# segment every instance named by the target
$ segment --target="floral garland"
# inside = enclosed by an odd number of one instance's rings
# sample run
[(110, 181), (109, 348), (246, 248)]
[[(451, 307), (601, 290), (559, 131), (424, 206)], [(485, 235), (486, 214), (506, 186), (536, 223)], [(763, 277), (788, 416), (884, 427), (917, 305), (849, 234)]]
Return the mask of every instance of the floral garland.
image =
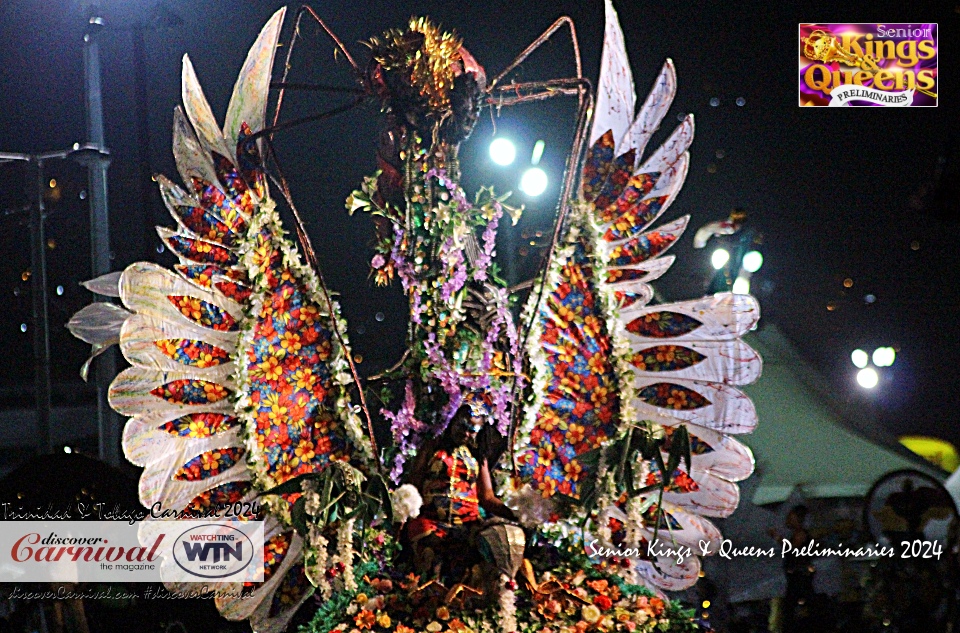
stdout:
[[(622, 578), (623, 567), (619, 564), (598, 563), (585, 556), (581, 540), (562, 530), (545, 533), (555, 542), (543, 559), (537, 555), (544, 553), (539, 546), (532, 560), (535, 577), (518, 586), (511, 578), (501, 577), (502, 589), (497, 600), (491, 602), (482, 598), (446, 603), (444, 587), (432, 587), (417, 576), (367, 560), (357, 564), (353, 572), (359, 580), (354, 589), (336, 593), (321, 604), (310, 623), (301, 628), (301, 633), (483, 633), (660, 633), (692, 633), (702, 630), (694, 620), (695, 612)], [(550, 591), (538, 591), (544, 582), (550, 584)]]
[(395, 413), (384, 408), (381, 412), (385, 419), (391, 422), (391, 432), (398, 451), (394, 458), (393, 464), (389, 474), (390, 478), (395, 484), (399, 483), (406, 460), (415, 454), (417, 447), (421, 445), (424, 433), (428, 430), (428, 425), (417, 419), (415, 413), (416, 403), (413, 391), (413, 383), (408, 380), (405, 386), (405, 397), (400, 409)]

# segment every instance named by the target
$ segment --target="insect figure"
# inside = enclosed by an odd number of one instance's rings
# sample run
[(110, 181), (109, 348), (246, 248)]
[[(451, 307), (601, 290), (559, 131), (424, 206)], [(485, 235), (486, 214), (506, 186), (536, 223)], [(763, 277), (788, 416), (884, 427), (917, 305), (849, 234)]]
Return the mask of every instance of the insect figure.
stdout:
[[(175, 111), (173, 149), (185, 188), (159, 177), (161, 193), (178, 226), (159, 235), (181, 261), (173, 271), (142, 262), (93, 285), (120, 298), (124, 309), (95, 303), (74, 316), (70, 327), (85, 340), (101, 346), (116, 336), (131, 367), (115, 378), (110, 405), (129, 417), (123, 447), (129, 460), (145, 468), (139, 491), (144, 505), (197, 512), (242, 501), (262, 500), (267, 531), (262, 580), (237, 586), (243, 597), (217, 597), (217, 605), (228, 619), (249, 619), (255, 631), (281, 631), (311, 594), (320, 595), (311, 630), (538, 630), (607, 622), (670, 622), (676, 631), (692, 625), (656, 592), (689, 587), (699, 575), (699, 558), (675, 551), (716, 551), (721, 535), (705, 516), (728, 516), (738, 505), (738, 482), (754, 469), (750, 451), (730, 436), (756, 427), (754, 405), (737, 387), (758, 378), (762, 361), (741, 338), (760, 318), (754, 298), (727, 293), (673, 304), (653, 305), (650, 282), (667, 271), (674, 258), (664, 253), (682, 236), (687, 216), (650, 229), (675, 198), (686, 175), (694, 122), (688, 118), (646, 159), (645, 148), (670, 107), (677, 84), (669, 60), (639, 110), (617, 15), (607, 0), (604, 50), (596, 100), (577, 63), (577, 78), (506, 84), (503, 79), (553, 32), (572, 23), (562, 18), (502, 73), (491, 79), (458, 39), (423, 17), (369, 40), (370, 62), (362, 69), (334, 36), (359, 80), (358, 100), (376, 98), (387, 120), (377, 152), (379, 170), (347, 198), (348, 211), (374, 214), (378, 231), (372, 267), (378, 283), (400, 282), (410, 304), (406, 351), (390, 371), (362, 380), (352, 362), (346, 325), (325, 283), (283, 173), (268, 167), (272, 135), (299, 122), (279, 122), (279, 107), (290, 82), (270, 80), (285, 10), (270, 19), (245, 61), (221, 128), (206, 101), (188, 57), (183, 60), (183, 108)], [(578, 98), (578, 119), (551, 246), (518, 318), (510, 306), (517, 293), (492, 274), (497, 227), (514, 209), (487, 189), (471, 201), (460, 186), (459, 144), (467, 139), (483, 108), (562, 95)], [(283, 231), (271, 189), (279, 190), (296, 218), (299, 250)], [(281, 90), (272, 123), (266, 113), (271, 84)]]

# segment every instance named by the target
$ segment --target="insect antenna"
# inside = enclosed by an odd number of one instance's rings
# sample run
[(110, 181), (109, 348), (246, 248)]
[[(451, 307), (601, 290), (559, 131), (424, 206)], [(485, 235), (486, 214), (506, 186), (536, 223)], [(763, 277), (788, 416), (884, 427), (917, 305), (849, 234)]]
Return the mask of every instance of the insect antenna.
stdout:
[(350, 65), (357, 80), (361, 86), (360, 90), (365, 94), (364, 88), (363, 75), (359, 67), (343, 43), (309, 5), (301, 5), (298, 10), (294, 24), (294, 28), (287, 46), (287, 52), (284, 64), (284, 71), (280, 82), (276, 82), (280, 89), (274, 112), (272, 125), (276, 126), (278, 121), (280, 111), (284, 98), (287, 89), (305, 89), (301, 88), (294, 88), (293, 85), (288, 85), (287, 78), (291, 69), (291, 60), (294, 48), (300, 36), (300, 25), (305, 14), (313, 18), (333, 41), (338, 49), (344, 56)]

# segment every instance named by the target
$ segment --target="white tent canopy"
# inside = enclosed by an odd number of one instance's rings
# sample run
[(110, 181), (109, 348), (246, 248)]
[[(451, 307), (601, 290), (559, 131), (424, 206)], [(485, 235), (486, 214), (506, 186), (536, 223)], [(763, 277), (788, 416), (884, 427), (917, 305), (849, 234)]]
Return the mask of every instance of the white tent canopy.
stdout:
[(902, 446), (872, 420), (866, 404), (843, 397), (802, 359), (776, 326), (768, 323), (758, 331), (744, 338), (764, 357), (763, 374), (756, 384), (743, 388), (756, 405), (760, 425), (753, 434), (739, 438), (753, 450), (757, 464), (758, 485), (751, 501), (759, 505), (785, 501), (797, 486), (805, 498), (858, 497), (866, 495), (873, 483), (889, 472), (904, 469), (922, 470), (943, 482), (946, 474)]

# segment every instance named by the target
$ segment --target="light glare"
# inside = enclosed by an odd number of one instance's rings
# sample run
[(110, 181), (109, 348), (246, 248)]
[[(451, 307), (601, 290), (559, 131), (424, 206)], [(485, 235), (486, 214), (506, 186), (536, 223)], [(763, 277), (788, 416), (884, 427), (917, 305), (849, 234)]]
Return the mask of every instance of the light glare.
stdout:
[(750, 292), (750, 285), (749, 280), (743, 277), (738, 277), (735, 281), (733, 285), (732, 292), (736, 294), (748, 295)]
[(511, 165), (514, 161), (516, 156), (516, 149), (513, 143), (509, 140), (505, 138), (497, 138), (492, 141), (489, 148), (489, 153), (491, 160), (497, 164), (503, 166)]
[(711, 263), (714, 269), (719, 270), (723, 268), (728, 262), (730, 257), (729, 252), (722, 248), (714, 251), (711, 257)]
[(539, 196), (546, 190), (548, 182), (546, 173), (538, 167), (534, 167), (527, 170), (523, 175), (521, 179), (520, 186), (521, 191), (530, 196)]
[(542, 157), (545, 147), (545, 143), (543, 140), (539, 140), (535, 143), (531, 159), (531, 164), (535, 166), (538, 165)]
[(853, 363), (857, 368), (861, 369), (866, 368), (869, 362), (869, 356), (864, 350), (860, 349), (855, 349), (851, 354), (851, 359)]
[(758, 251), (749, 251), (744, 255), (742, 265), (745, 270), (751, 273), (757, 272), (761, 267), (763, 263), (763, 255)]
[(879, 381), (879, 377), (875, 369), (869, 367), (860, 370), (857, 375), (857, 380), (860, 386), (866, 389), (872, 389), (876, 387)]
[(892, 366), (895, 360), (896, 354), (895, 350), (891, 347), (880, 347), (874, 351), (873, 356), (872, 356), (874, 365), (878, 367), (887, 367)]

